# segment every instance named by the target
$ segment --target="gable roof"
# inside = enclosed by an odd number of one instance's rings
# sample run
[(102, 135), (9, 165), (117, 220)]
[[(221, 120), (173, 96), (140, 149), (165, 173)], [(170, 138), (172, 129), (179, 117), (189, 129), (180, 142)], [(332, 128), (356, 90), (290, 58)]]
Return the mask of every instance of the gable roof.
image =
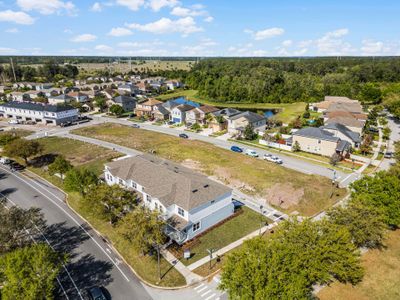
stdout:
[(318, 139), (336, 142), (340, 141), (340, 139), (339, 138), (334, 136), (334, 134), (328, 131), (321, 128), (311, 127), (305, 127), (293, 133), (293, 136), (301, 136), (305, 137)]
[(150, 98), (146, 101), (139, 104), (150, 106), (152, 106), (157, 105), (162, 103), (162, 102), (153, 98)]
[(123, 96), (119, 96), (112, 98), (113, 102), (122, 104), (125, 103), (134, 102), (136, 101), (135, 98), (129, 96), (125, 96), (121, 95)]
[(326, 111), (328, 113), (334, 111), (346, 111), (352, 113), (363, 113), (363, 110), (361, 105), (357, 102), (356, 103), (350, 102), (349, 103), (337, 102), (338, 103), (333, 103), (330, 105), (329, 106)]
[(186, 104), (183, 104), (179, 105), (173, 108), (176, 109), (177, 109), (181, 111), (181, 112), (185, 112), (193, 109), (194, 107), (190, 105)]
[(75, 109), (74, 108), (73, 106), (61, 104), (57, 105), (44, 104), (36, 102), (30, 102), (26, 101), (22, 102), (16, 101), (10, 101), (8, 102), (0, 105), (0, 107), (8, 107), (13, 108), (30, 110), (37, 111), (59, 112)]
[(353, 142), (357, 143), (361, 142), (361, 139), (359, 134), (355, 132), (352, 131), (342, 124), (336, 123), (330, 123), (322, 127), (322, 129), (326, 129), (335, 130), (340, 132), (346, 136), (346, 137), (350, 138)]
[(226, 108), (219, 110), (212, 113), (215, 117), (219, 116), (223, 116), (230, 117), (232, 116), (240, 113), (240, 111), (236, 109), (232, 108)]
[(113, 176), (126, 180), (132, 180), (143, 186), (146, 193), (159, 200), (166, 208), (175, 204), (188, 211), (200, 206), (228, 193), (233, 192), (230, 188), (209, 179), (205, 176), (173, 162), (155, 157), (151, 155), (141, 155), (111, 162), (106, 164), (106, 166)]
[(363, 128), (364, 126), (364, 122), (356, 119), (357, 118), (351, 117), (341, 117), (340, 116), (336, 117), (330, 118), (325, 122), (326, 124), (337, 123), (347, 126), (359, 128)]
[(203, 105), (197, 108), (197, 109), (201, 111), (206, 114), (209, 113), (215, 112), (219, 110), (219, 109), (213, 106), (205, 105)]

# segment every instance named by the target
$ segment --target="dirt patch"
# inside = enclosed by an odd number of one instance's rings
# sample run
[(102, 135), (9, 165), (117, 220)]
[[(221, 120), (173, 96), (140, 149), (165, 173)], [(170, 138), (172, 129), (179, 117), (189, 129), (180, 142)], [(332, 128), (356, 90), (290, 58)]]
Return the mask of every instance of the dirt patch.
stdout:
[(272, 205), (278, 206), (284, 209), (287, 209), (299, 203), (304, 195), (304, 189), (302, 188), (295, 189), (290, 183), (280, 184), (282, 183), (276, 183), (271, 188), (266, 191), (266, 202)]
[(181, 165), (190, 169), (200, 171), (200, 172), (204, 170), (203, 169), (201, 163), (198, 161), (197, 161), (190, 159), (186, 159), (181, 162)]
[(221, 181), (226, 184), (231, 188), (240, 190), (244, 192), (248, 192), (253, 193), (255, 192), (255, 188), (252, 186), (235, 178), (234, 177), (233, 179), (228, 169), (223, 168), (215, 168), (214, 171), (214, 176), (211, 176), (211, 178), (217, 180), (217, 181)]

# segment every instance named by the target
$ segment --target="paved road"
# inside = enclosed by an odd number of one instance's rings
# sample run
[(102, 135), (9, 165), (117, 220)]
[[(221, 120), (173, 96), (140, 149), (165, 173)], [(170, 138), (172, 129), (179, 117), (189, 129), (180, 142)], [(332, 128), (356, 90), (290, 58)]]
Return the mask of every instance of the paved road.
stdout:
[[(390, 138), (387, 144), (387, 151), (392, 152), (394, 152), (394, 142), (399, 141), (400, 141), (400, 121), (395, 119), (389, 116), (388, 121), (388, 126), (391, 130), (391, 133)], [(388, 170), (395, 161), (395, 159), (387, 159), (385, 158), (380, 165), (380, 169), (384, 170)]]
[(48, 226), (40, 238), (50, 243), (55, 249), (64, 251), (70, 254), (71, 261), (66, 267), (67, 271), (63, 270), (59, 279), (62, 286), (59, 290), (59, 299), (80, 299), (86, 288), (95, 285), (105, 286), (112, 296), (112, 299), (152, 299), (143, 285), (115, 253), (113, 253), (97, 234), (88, 227), (83, 220), (73, 213), (63, 201), (64, 195), (58, 190), (43, 181), (26, 177), (16, 173), (10, 173), (6, 167), (0, 165), (0, 192), (6, 196), (16, 205), (26, 208), (34, 206), (42, 209)]

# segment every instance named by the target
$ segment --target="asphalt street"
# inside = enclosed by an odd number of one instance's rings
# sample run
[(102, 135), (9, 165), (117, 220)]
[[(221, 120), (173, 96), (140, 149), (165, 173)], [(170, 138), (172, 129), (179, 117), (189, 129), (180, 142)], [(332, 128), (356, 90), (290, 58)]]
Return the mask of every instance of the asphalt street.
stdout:
[(105, 287), (113, 299), (152, 299), (140, 281), (100, 237), (63, 202), (65, 196), (59, 190), (40, 180), (26, 177), (18, 173), (10, 173), (8, 168), (0, 165), (0, 192), (9, 199), (9, 202), (24, 208), (35, 207), (41, 208), (48, 225), (45, 231), (37, 238), (48, 243), (55, 249), (69, 254), (70, 261), (59, 277), (58, 294), (58, 299), (83, 299), (86, 289), (96, 285)]

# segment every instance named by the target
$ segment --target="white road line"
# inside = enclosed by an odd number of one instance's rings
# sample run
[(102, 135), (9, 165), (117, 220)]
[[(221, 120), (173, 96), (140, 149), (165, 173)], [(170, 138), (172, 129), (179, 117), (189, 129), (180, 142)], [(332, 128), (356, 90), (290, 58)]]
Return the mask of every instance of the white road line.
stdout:
[(211, 295), (205, 299), (203, 300), (209, 300), (216, 296), (215, 292), (214, 294)]
[(130, 281), (129, 279), (121, 269), (114, 261), (110, 256), (101, 246), (86, 230), (86, 229), (82, 227), (80, 223), (70, 214), (62, 207), (56, 202), (39, 190), (31, 184), (24, 179), (18, 176), (14, 173), (9, 172), (9, 171), (2, 168), (3, 170), (19, 179), (38, 192), (48, 199), (59, 208), (68, 216), (69, 216), (71, 220), (79, 226), (93, 241), (102, 251), (116, 267), (127, 281), (127, 282), (131, 282)]
[(210, 291), (212, 290), (207, 290), (206, 292), (201, 295), (201, 297), (203, 297), (212, 292)]
[(194, 290), (200, 289), (199, 288), (204, 286), (206, 284), (202, 283), (201, 284), (194, 288)]
[[(64, 294), (67, 299), (68, 300), (69, 300), (69, 298), (61, 282), (57, 276), (56, 279)], [(2, 193), (0, 191), (0, 196), (4, 197), (9, 202), (14, 206), (18, 207), (15, 202), (14, 202)], [(25, 230), (35, 244), (37, 243), (33, 237), (32, 236), (26, 228)], [(5, 205), (4, 206), (7, 210), (11, 209)], [(79, 294), (79, 289), (78, 292)]]
[(343, 183), (344, 182), (354, 174), (352, 173), (350, 174), (343, 179), (340, 183)]
[(209, 287), (205, 286), (204, 286), (200, 289), (196, 290), (197, 293), (199, 293), (203, 291)]

